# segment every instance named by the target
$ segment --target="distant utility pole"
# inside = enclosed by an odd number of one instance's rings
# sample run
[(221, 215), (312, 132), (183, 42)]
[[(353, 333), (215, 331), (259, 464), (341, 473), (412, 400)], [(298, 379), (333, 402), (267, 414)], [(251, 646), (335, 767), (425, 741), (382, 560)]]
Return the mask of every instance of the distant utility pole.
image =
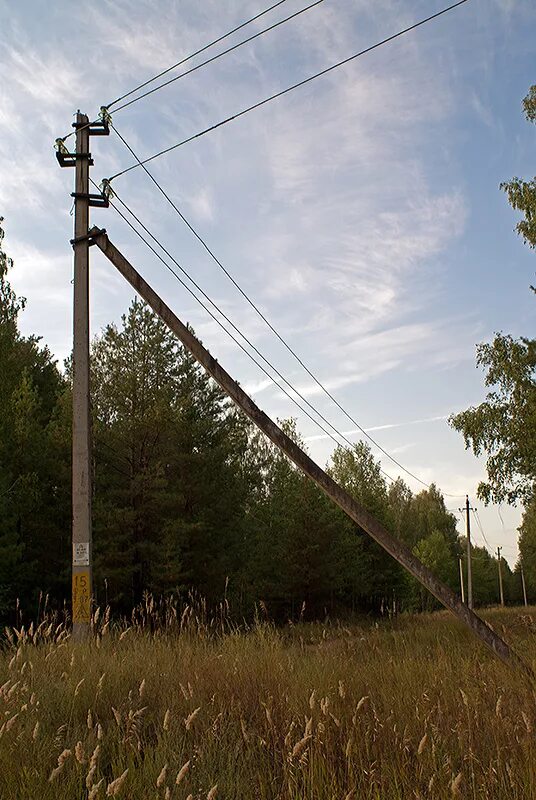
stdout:
[(523, 563), (521, 560), (520, 565), (520, 569), (522, 582), (522, 586), (524, 602), (525, 607), (528, 607), (526, 588), (525, 578), (524, 574)]
[[(466, 530), (467, 552), (467, 604), (470, 610), (473, 608), (473, 597), (472, 574), (471, 542), (470, 533), (470, 511), (473, 510), (470, 506), (468, 494), (466, 496), (465, 512), (466, 518)], [(462, 514), (465, 509), (459, 509)]]
[(497, 548), (498, 566), (499, 583), (500, 593), (500, 602), (501, 606), (504, 606), (504, 602), (503, 583), (502, 579), (501, 558), (501, 552), (502, 548), (498, 546)]
[(89, 167), (93, 164), (89, 148), (90, 135), (108, 135), (108, 124), (104, 122), (90, 123), (88, 117), (78, 111), (74, 125), (76, 132), (76, 153), (70, 153), (62, 140), (57, 140), (57, 158), (61, 167), (75, 167), (74, 218), (74, 237), (71, 241), (74, 251), (73, 296), (73, 388), (72, 445), (72, 605), (73, 639), (82, 640), (90, 634), (92, 591), (92, 520), (91, 513), (92, 479), (89, 338), (89, 207), (93, 205), (104, 206), (109, 205), (101, 195), (92, 195), (89, 191)]
[(459, 560), (459, 569), (460, 581), (461, 597), (462, 603), (465, 603), (465, 592), (464, 588), (463, 569), (462, 557), (460, 555)]

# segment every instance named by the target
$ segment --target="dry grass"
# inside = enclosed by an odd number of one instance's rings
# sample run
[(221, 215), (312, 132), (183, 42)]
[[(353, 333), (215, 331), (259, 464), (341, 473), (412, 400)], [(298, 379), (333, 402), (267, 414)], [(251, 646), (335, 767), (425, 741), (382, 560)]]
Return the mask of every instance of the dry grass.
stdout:
[[(176, 624), (152, 633), (143, 613), (129, 630), (111, 632), (106, 619), (98, 621), (98, 638), (90, 644), (73, 645), (62, 626), (10, 633), (12, 641), (0, 654), (0, 797), (4, 800), (100, 799), (114, 797), (132, 800), (152, 798), (295, 800), (408, 800), (422, 798), (486, 798), (516, 800), (536, 798), (535, 697), (516, 675), (493, 659), (445, 614), (402, 618), (379, 627), (299, 626), (278, 631), (263, 623), (247, 631), (217, 632), (188, 611)], [(492, 611), (486, 616), (534, 664), (536, 657), (536, 628), (530, 610)]]

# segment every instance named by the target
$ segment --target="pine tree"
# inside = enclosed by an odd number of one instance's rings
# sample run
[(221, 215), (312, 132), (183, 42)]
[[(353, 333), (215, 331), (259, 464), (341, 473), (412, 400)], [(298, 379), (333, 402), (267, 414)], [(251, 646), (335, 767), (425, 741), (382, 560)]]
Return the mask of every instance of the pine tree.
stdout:
[(246, 421), (233, 410), (218, 388), (201, 370), (165, 325), (140, 301), (134, 300), (119, 329), (110, 324), (92, 348), (94, 426), (96, 459), (95, 545), (96, 559), (96, 586), (101, 595), (106, 585), (105, 597), (126, 609), (140, 600), (144, 591), (164, 592), (194, 586), (210, 601), (222, 597), (226, 579), (237, 572), (237, 558), (245, 497), (238, 465), (247, 444)]
[(17, 297), (8, 280), (8, 272), (13, 264), (1, 247), (4, 235), (0, 224), (0, 374), (0, 400), (2, 411), (0, 418), (0, 565), (0, 616), (12, 612), (18, 596), (23, 608), (31, 611), (40, 590), (50, 590), (59, 595), (63, 594), (62, 571), (69, 553), (63, 551), (62, 544), (69, 513), (57, 505), (57, 466), (51, 456), (48, 428), (64, 384), (48, 349), (40, 346), (38, 337), (21, 337), (18, 330), (18, 314), (24, 307), (24, 299)]
[[(393, 599), (401, 595), (403, 584), (403, 573), (399, 566), (366, 532), (346, 518), (341, 516), (341, 523), (356, 537), (355, 554), (352, 565), (353, 571), (350, 577), (352, 596), (358, 598), (359, 603), (377, 610), (385, 610), (391, 606)], [(359, 441), (352, 451), (341, 447), (336, 448), (333, 454), (329, 470), (336, 481), (385, 526), (390, 526), (391, 522), (389, 510), (387, 487), (379, 463), (375, 461), (367, 444)]]

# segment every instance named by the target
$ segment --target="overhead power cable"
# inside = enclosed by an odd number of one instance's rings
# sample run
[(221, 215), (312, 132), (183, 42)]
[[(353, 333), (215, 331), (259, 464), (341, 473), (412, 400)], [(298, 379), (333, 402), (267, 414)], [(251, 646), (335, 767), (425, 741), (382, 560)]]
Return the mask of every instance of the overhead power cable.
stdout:
[[(105, 110), (108, 115), (110, 108), (171, 71), (194, 58), (271, 11), (286, 2), (288, 0), (280, 0), (268, 8), (247, 20), (231, 30), (192, 53), (170, 67), (164, 70), (108, 104), (101, 107), (101, 111)], [(264, 34), (273, 28), (286, 22), (309, 8), (308, 7), (285, 19), (242, 42), (195, 67), (195, 68), (184, 73), (169, 81), (166, 81), (162, 86), (166, 85), (196, 69), (209, 63), (224, 54), (239, 47), (255, 38)], [(135, 99), (114, 110), (115, 113), (156, 90), (154, 89)], [(65, 141), (76, 132), (72, 131), (64, 136), (61, 140)], [(89, 127), (99, 121), (97, 119), (80, 128)], [(323, 0), (318, 0), (318, 2), (323, 2)], [(319, 3), (313, 3), (314, 6)]]
[(459, 1), (378, 42), (304, 79), (262, 100), (257, 102), (209, 127), (184, 139), (176, 144), (164, 149), (145, 159), (140, 164), (136, 163), (112, 176), (109, 180), (119, 177), (142, 165), (150, 162), (172, 151), (221, 127), (226, 124), (239, 118), (250, 112), (259, 108), (270, 102), (311, 82), (392, 41), (466, 3), (469, 0), (457, 0)]
[[(206, 242), (187, 219), (175, 203), (163, 188), (119, 131), (116, 126), (112, 124), (112, 128), (128, 150), (138, 162), (155, 186), (201, 244), (206, 251), (251, 307), (309, 376), (321, 390), (337, 407), (356, 428), (383, 454), (400, 469), (426, 488), (430, 488), (430, 485), (405, 467), (373, 438), (342, 405), (313, 372), (273, 325), (259, 307), (249, 296), (212, 250)], [(445, 492), (445, 496), (458, 497)]]
[(488, 547), (488, 548), (492, 549), (492, 548), (485, 535), (481, 521), (477, 509), (472, 509), (475, 518), (481, 534), (485, 543)]
[(247, 44), (293, 19), (320, 4), (325, 0), (314, 0), (316, 1), (283, 19), (243, 40), (185, 71), (175, 76), (142, 94), (117, 107), (114, 111), (115, 114), (142, 99), (209, 64)]
[[(496, 543), (494, 545), (488, 541), (486, 537), (479, 517), (478, 510), (475, 509), (475, 514), (479, 528), (485, 541), (489, 548), (493, 551), (496, 546), (500, 546), (502, 549), (509, 550), (516, 552), (519, 549), (515, 547), (517, 546), (506, 544), (500, 544)], [(504, 529), (502, 533), (507, 533)]]
[[(335, 435), (328, 430), (316, 419), (283, 387), (279, 385), (280, 389), (295, 406), (303, 413), (327, 436), (338, 446), (342, 444), (335, 436), (342, 438), (349, 445), (344, 449), (353, 450), (354, 445), (345, 435), (341, 433), (287, 380), (239, 329), (222, 310), (201, 288), (180, 264), (146, 227), (132, 210), (115, 194), (116, 198), (127, 211), (179, 268), (188, 279), (217, 311), (237, 332), (240, 336), (260, 357), (287, 386), (299, 397), (334, 431)], [(273, 375), (263, 366), (225, 326), (218, 318), (184, 281), (121, 211), (111, 200), (110, 204), (135, 233), (197, 302), (248, 357), (270, 380), (276, 382)], [(380, 468), (381, 473), (393, 483), (394, 479)], [(98, 189), (97, 185), (91, 180), (92, 184)]]
[(259, 19), (271, 11), (288, 1), (286, 0), (280, 0), (269, 7), (235, 27), (226, 33), (220, 36), (174, 64), (151, 78), (140, 84), (133, 89), (124, 94), (107, 104), (108, 109), (140, 90), (167, 74), (174, 69), (178, 67), (209, 49), (253, 22)]
[[(285, 377), (259, 350), (228, 316), (210, 297), (161, 242), (152, 233), (122, 199), (115, 193), (115, 197), (128, 213), (175, 265), (205, 299), (226, 321), (233, 329), (291, 391), (295, 393), (310, 409), (331, 428), (335, 435), (347, 443), (349, 449), (353, 449), (354, 444), (341, 432), (296, 388)], [(234, 337), (211, 312), (146, 240), (113, 203), (110, 203), (116, 211), (139, 237), (197, 301), (240, 347), (256, 365), (260, 367), (268, 378), (279, 386), (286, 396), (304, 413), (327, 435), (337, 444), (341, 443), (322, 426), (274, 379), (273, 375), (269, 374)], [(380, 470), (385, 477), (393, 483), (394, 479), (384, 471)]]

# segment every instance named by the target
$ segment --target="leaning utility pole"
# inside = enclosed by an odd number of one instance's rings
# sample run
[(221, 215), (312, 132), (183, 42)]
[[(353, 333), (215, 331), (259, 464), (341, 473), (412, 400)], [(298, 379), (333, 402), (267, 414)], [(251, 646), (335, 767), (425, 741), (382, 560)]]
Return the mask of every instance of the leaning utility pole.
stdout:
[(459, 571), (460, 581), (461, 597), (462, 603), (465, 603), (465, 593), (464, 589), (463, 570), (463, 566), (462, 559), (463, 558), (459, 557)]
[(271, 441), (343, 511), (465, 624), (484, 643), (502, 660), (519, 669), (532, 683), (535, 679), (532, 669), (519, 657), (497, 633), (463, 603), (455, 592), (437, 578), (402, 542), (397, 539), (323, 470), (259, 408), (241, 387), (206, 349), (187, 326), (183, 324), (123, 255), (110, 241), (105, 231), (94, 228), (90, 231), (91, 239), (145, 301), (179, 339), (184, 346), (233, 401)]
[(61, 167), (75, 167), (74, 216), (74, 237), (71, 241), (74, 251), (73, 296), (73, 354), (72, 437), (72, 605), (73, 639), (80, 640), (86, 638), (90, 633), (92, 590), (92, 519), (91, 515), (92, 479), (89, 338), (89, 207), (93, 205), (106, 207), (109, 202), (102, 196), (89, 194), (89, 167), (93, 164), (89, 148), (90, 135), (107, 135), (109, 131), (107, 121), (89, 123), (88, 117), (78, 111), (74, 126), (76, 133), (76, 146), (74, 154), (68, 151), (62, 139), (56, 140), (57, 150), (56, 156)]
[(502, 548), (498, 546), (497, 548), (498, 566), (499, 583), (500, 593), (500, 602), (501, 606), (504, 606), (503, 582), (502, 580), (501, 559), (501, 550)]

